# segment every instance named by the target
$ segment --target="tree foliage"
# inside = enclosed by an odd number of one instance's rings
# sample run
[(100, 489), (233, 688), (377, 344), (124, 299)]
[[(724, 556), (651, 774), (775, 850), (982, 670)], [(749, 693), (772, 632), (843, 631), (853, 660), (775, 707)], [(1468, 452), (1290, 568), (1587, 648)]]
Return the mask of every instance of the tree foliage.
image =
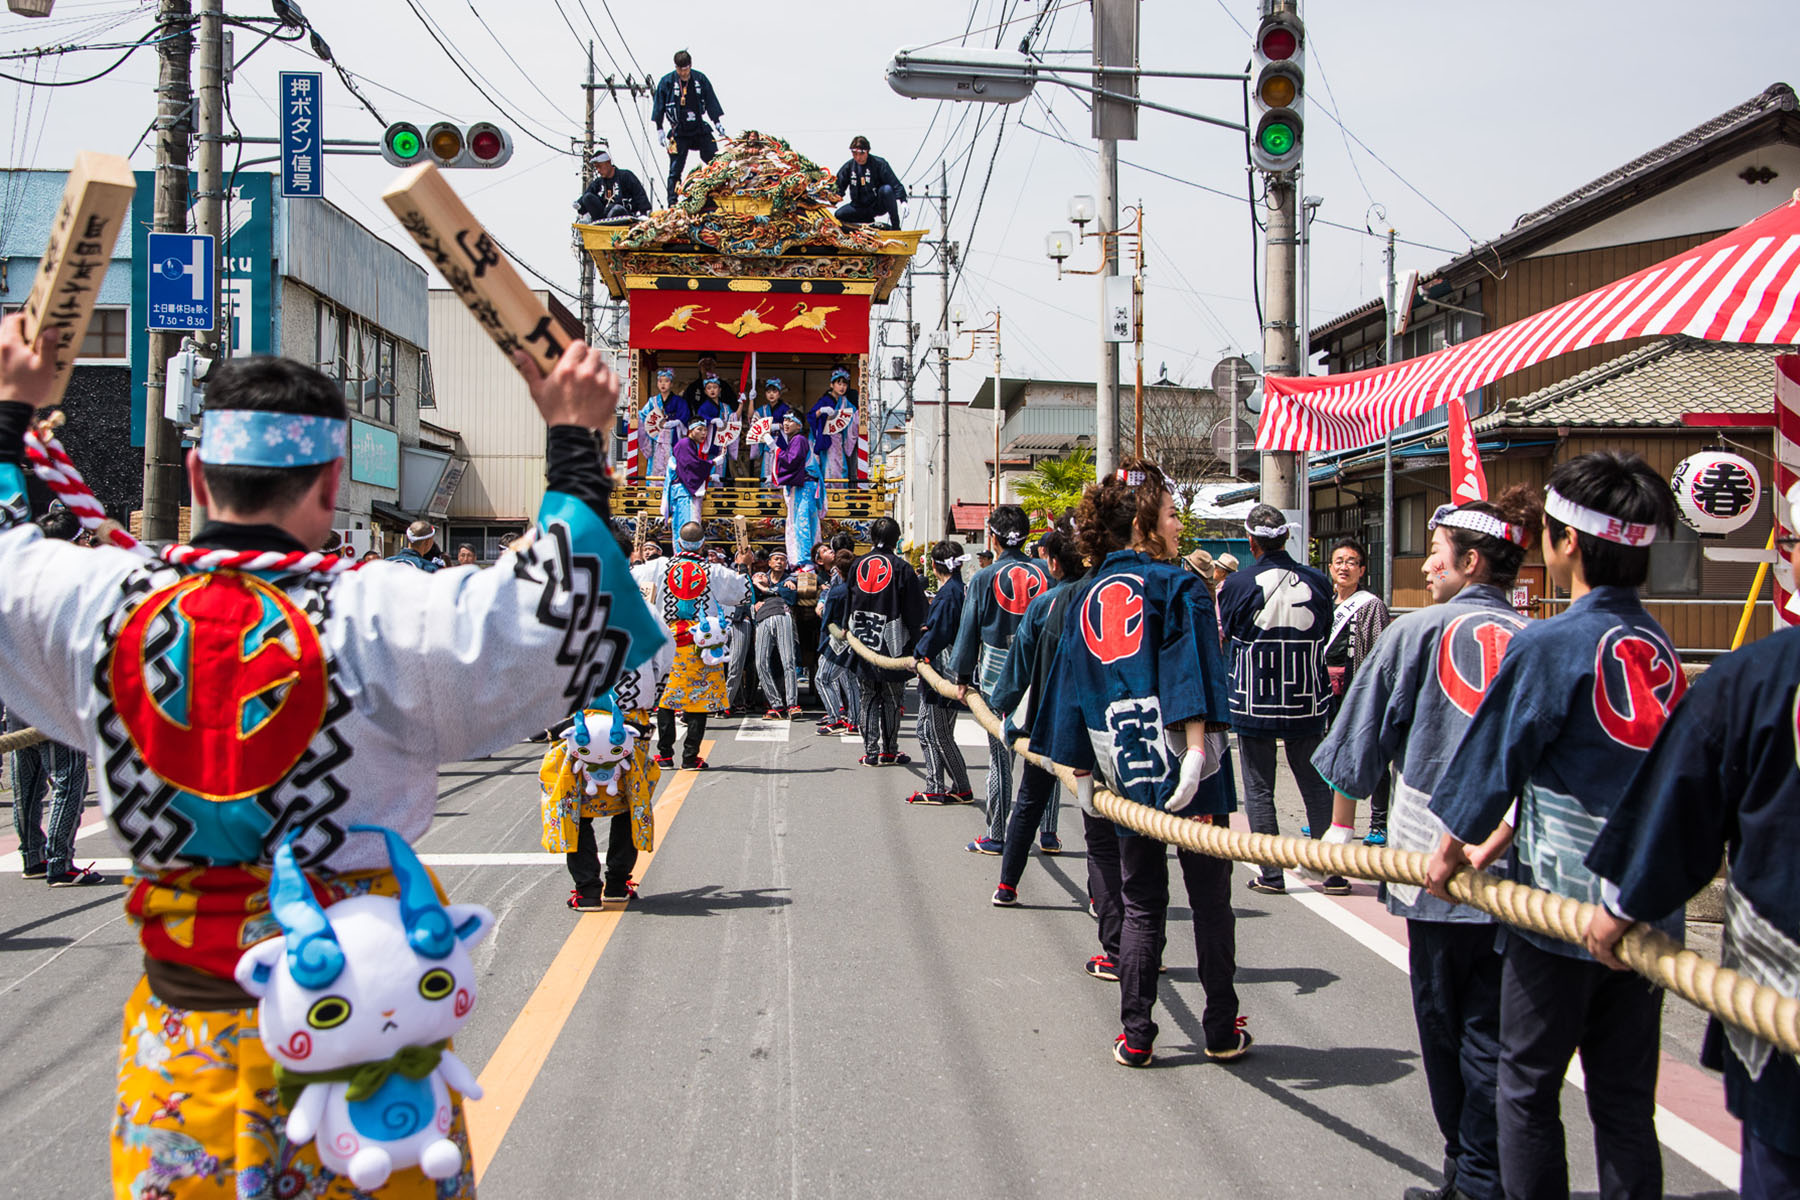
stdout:
[(1021, 504), (1036, 522), (1049, 522), (1078, 505), (1087, 486), (1095, 481), (1095, 468), (1091, 450), (1077, 446), (1065, 457), (1041, 460), (1034, 464), (1031, 474), (1011, 484)]

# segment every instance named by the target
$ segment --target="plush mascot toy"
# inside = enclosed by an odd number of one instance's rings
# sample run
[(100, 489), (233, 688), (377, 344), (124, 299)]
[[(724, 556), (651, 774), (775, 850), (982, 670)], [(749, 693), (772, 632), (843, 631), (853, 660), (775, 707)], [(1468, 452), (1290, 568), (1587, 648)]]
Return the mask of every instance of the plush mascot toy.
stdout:
[(597, 708), (578, 712), (563, 739), (568, 763), (582, 776), (582, 790), (586, 796), (596, 797), (603, 791), (610, 797), (618, 797), (623, 774), (635, 748), (638, 736), (637, 730), (627, 723), (610, 694)]
[(730, 627), (715, 603), (710, 610), (702, 614), (690, 629), (693, 643), (699, 650), (701, 661), (708, 666), (717, 666), (725, 663), (729, 656)]
[(394, 1171), (416, 1165), (431, 1179), (451, 1179), (462, 1167), (461, 1151), (449, 1136), (452, 1120), (451, 1088), (473, 1100), (483, 1094), (472, 1073), (447, 1047), (449, 1038), (464, 1024), (476, 1001), (477, 981), (468, 950), (493, 928), (493, 914), (479, 905), (441, 905), (429, 874), (399, 834), (381, 827), (352, 825), (351, 832), (382, 834), (399, 884), (399, 897), (359, 895), (322, 908), (292, 855), (291, 838), (276, 851), (270, 888), (271, 909), (283, 935), (255, 944), (241, 956), (234, 973), (238, 984), (258, 1000), (258, 1023), (288, 1110), (287, 1137), (296, 1145), (316, 1140), (320, 1161), (364, 1192), (378, 1191)]

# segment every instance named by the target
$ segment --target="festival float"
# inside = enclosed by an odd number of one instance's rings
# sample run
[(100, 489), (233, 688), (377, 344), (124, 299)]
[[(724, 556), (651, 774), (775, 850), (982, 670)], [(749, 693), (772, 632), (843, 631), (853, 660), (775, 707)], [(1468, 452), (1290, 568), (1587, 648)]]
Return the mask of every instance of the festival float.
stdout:
[[(574, 225), (611, 296), (630, 306), (626, 375), (633, 436), (659, 369), (672, 369), (679, 392), (698, 376), (701, 356), (713, 355), (720, 379), (751, 395), (750, 412), (762, 401), (762, 380), (779, 377), (786, 386), (785, 402), (805, 413), (828, 392), (833, 371), (847, 370), (857, 403), (854, 449), (840, 473), (828, 473), (820, 540), (848, 529), (866, 547), (870, 521), (892, 513), (898, 485), (870, 465), (869, 357), (872, 308), (889, 301), (924, 233), (839, 223), (835, 177), (776, 137), (748, 130), (684, 180), (677, 204), (631, 221)], [(708, 485), (702, 506), (711, 541), (780, 548), (784, 535), (785, 508), (780, 490), (747, 479)], [(614, 495), (613, 511), (631, 525), (638, 540), (668, 536), (662, 474), (628, 457), (630, 479)], [(755, 444), (753, 422), (745, 419), (739, 446)]]

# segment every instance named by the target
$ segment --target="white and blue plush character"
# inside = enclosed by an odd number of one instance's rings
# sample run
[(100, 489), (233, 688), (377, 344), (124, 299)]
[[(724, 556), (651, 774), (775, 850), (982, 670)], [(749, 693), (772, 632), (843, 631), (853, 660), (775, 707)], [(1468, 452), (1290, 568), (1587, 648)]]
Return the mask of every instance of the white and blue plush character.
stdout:
[(637, 730), (625, 721), (614, 695), (608, 692), (593, 708), (577, 712), (563, 739), (568, 757), (582, 776), (584, 795), (595, 798), (604, 790), (609, 797), (618, 796), (625, 771), (634, 752), (638, 736)]
[(441, 905), (429, 874), (399, 834), (381, 827), (354, 825), (351, 831), (384, 835), (400, 894), (394, 897), (361, 894), (322, 908), (296, 862), (289, 841), (276, 851), (270, 888), (271, 909), (284, 934), (257, 944), (242, 954), (234, 973), (238, 983), (258, 1000), (258, 1026), (290, 1110), (286, 1136), (296, 1145), (316, 1140), (321, 1163), (367, 1192), (381, 1188), (393, 1171), (415, 1165), (432, 1180), (454, 1177), (462, 1167), (462, 1153), (449, 1136), (452, 1120), (451, 1089), (474, 1099), (483, 1094), (471, 1071), (445, 1046), (473, 1009), (478, 987), (468, 950), (491, 930), (495, 918), (481, 905)]
[(698, 649), (701, 662), (708, 666), (717, 666), (725, 664), (729, 657), (730, 627), (715, 603), (692, 625), (690, 632), (694, 646)]

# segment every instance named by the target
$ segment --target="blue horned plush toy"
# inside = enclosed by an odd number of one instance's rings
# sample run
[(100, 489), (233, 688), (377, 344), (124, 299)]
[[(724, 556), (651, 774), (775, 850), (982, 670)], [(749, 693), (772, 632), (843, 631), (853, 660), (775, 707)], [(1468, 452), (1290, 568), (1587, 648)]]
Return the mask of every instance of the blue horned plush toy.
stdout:
[(361, 894), (322, 908), (296, 862), (289, 839), (276, 851), (270, 888), (271, 909), (284, 934), (254, 945), (241, 956), (234, 973), (239, 985), (257, 999), (261, 1039), (272, 1057), (288, 1116), (287, 1137), (296, 1145), (316, 1140), (321, 1163), (367, 1192), (381, 1188), (394, 1170), (417, 1165), (429, 1179), (448, 1179), (461, 1170), (462, 1153), (449, 1136), (452, 1118), (451, 1088), (473, 1099), (483, 1094), (472, 1073), (447, 1047), (448, 1038), (464, 1024), (475, 1003), (477, 983), (468, 951), (491, 930), (495, 918), (481, 905), (441, 905), (428, 873), (405, 841), (391, 829), (356, 825), (351, 831), (383, 835), (400, 890), (399, 898)]
[(638, 731), (625, 721), (614, 692), (609, 692), (591, 708), (577, 712), (563, 740), (569, 761), (578, 764), (584, 795), (596, 798), (603, 789), (609, 797), (617, 797), (637, 741)]
[(690, 633), (703, 665), (716, 666), (726, 663), (729, 657), (730, 626), (715, 602), (699, 618), (691, 627)]

